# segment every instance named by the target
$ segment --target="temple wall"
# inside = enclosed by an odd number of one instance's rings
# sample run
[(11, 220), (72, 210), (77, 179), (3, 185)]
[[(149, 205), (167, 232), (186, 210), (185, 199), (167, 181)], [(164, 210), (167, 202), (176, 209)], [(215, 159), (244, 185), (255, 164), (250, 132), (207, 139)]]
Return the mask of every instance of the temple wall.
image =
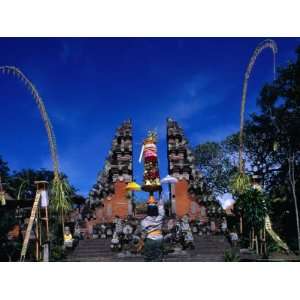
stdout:
[(115, 215), (117, 215), (121, 218), (123, 219), (127, 217), (129, 213), (129, 199), (127, 198), (126, 183), (124, 182), (117, 181), (115, 184), (115, 192), (110, 201), (112, 206), (112, 216), (114, 219)]
[(207, 222), (206, 208), (202, 205), (201, 205), (189, 194), (188, 190), (189, 184), (187, 180), (186, 179), (182, 179), (177, 182), (172, 190), (173, 208), (172, 212), (176, 214), (176, 216), (180, 218), (184, 216), (185, 214), (189, 214), (191, 220), (202, 220), (203, 222)]
[(123, 219), (127, 218), (130, 212), (129, 210), (130, 206), (129, 200), (127, 197), (126, 184), (127, 186), (126, 182), (122, 181), (117, 181), (114, 183), (115, 193), (111, 196), (106, 198), (103, 203), (105, 207), (100, 207), (96, 209), (96, 215), (97, 221), (98, 223), (105, 222), (112, 222), (112, 221), (116, 215)]
[(191, 200), (190, 196), (188, 192), (188, 184), (187, 180), (183, 179), (178, 181), (175, 185), (174, 191), (175, 199), (175, 210), (176, 216), (180, 217), (180, 218), (184, 216), (186, 214), (190, 214)]
[[(188, 145), (188, 141), (184, 134), (183, 130), (176, 122), (171, 119), (167, 119), (167, 134), (168, 156), (168, 173), (179, 180), (171, 189), (172, 197), (172, 213), (180, 218), (189, 213), (191, 220), (207, 218), (206, 216), (205, 207), (201, 207), (199, 203), (199, 199), (194, 199), (192, 195), (199, 194), (199, 184), (202, 184), (201, 174), (196, 169), (194, 163), (195, 159), (191, 150)], [(191, 194), (189, 191), (191, 187), (195, 192)]]
[(122, 123), (122, 125), (117, 129), (113, 139), (111, 148), (105, 161), (104, 168), (98, 175), (96, 183), (93, 186), (89, 194), (89, 204), (96, 213), (96, 220), (98, 223), (105, 222), (111, 222), (114, 218), (117, 215), (124, 219), (130, 214), (132, 213), (132, 206), (131, 201), (127, 197), (126, 184), (132, 181), (132, 163), (133, 159), (132, 154), (132, 125), (130, 120)]

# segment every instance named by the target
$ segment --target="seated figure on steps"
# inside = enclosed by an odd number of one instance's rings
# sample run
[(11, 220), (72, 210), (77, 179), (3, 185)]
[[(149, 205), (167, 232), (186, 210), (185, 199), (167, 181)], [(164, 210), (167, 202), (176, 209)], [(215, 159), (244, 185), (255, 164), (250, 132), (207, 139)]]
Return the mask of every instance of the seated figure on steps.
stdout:
[(183, 250), (188, 249), (194, 249), (194, 240), (191, 228), (189, 222), (189, 217), (190, 216), (186, 215), (182, 218), (181, 225), (181, 229), (183, 237), (182, 240), (182, 246)]
[(122, 247), (120, 240), (116, 231), (115, 231), (113, 235), (113, 237), (111, 241), (111, 245), (110, 246), (112, 251), (120, 251)]
[(67, 248), (72, 248), (73, 246), (73, 241), (74, 241), (69, 227), (65, 227), (64, 240), (64, 247)]

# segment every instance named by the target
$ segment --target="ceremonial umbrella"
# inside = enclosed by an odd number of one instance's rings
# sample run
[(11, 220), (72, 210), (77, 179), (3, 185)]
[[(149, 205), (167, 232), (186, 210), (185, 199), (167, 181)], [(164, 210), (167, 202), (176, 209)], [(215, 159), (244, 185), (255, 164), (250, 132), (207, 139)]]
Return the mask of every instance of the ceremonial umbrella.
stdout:
[(178, 179), (172, 176), (168, 175), (162, 179), (161, 182), (163, 184), (169, 184), (169, 198), (170, 202), (172, 197), (171, 196), (172, 193), (171, 192), (171, 185), (177, 183), (178, 181)]
[(139, 191), (141, 190), (141, 186), (139, 185), (135, 182), (131, 182), (127, 184), (126, 189), (126, 190), (131, 191)]
[(168, 175), (162, 179), (161, 182), (163, 184), (174, 184), (178, 182), (178, 179), (172, 176)]

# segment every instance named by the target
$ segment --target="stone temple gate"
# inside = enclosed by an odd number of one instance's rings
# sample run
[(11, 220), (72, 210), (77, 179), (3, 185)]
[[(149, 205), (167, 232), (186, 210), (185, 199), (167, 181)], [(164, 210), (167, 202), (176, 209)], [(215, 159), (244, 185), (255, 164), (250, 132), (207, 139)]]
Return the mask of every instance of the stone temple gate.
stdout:
[[(179, 218), (188, 213), (192, 220), (198, 219), (207, 222), (209, 217), (219, 214), (222, 210), (218, 202), (214, 200), (208, 190), (205, 180), (201, 174), (196, 168), (195, 163), (195, 159), (192, 151), (182, 129), (177, 122), (169, 118), (167, 122), (168, 173), (179, 180), (176, 184), (169, 186), (169, 190), (171, 202), (171, 212)], [(96, 219), (95, 222), (111, 222), (113, 218), (117, 215), (123, 219), (133, 214), (133, 205), (131, 193), (126, 190), (127, 183), (133, 180), (133, 159), (132, 126), (131, 121), (125, 121), (117, 130), (112, 143), (111, 149), (105, 162), (104, 169), (99, 174), (96, 183), (90, 191), (88, 205), (95, 210)]]

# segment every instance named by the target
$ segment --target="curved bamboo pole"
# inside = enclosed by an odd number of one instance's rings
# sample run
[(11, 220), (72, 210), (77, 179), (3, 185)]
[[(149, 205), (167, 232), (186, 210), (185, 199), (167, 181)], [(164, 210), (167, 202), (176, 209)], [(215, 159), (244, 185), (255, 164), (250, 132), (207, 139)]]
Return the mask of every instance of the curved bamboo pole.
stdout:
[(46, 129), (50, 150), (53, 166), (54, 178), (59, 179), (59, 163), (58, 159), (57, 150), (56, 139), (54, 134), (52, 125), (46, 110), (44, 103), (37, 90), (33, 84), (24, 74), (21, 70), (16, 67), (12, 66), (0, 66), (0, 73), (6, 74), (10, 74), (10, 73), (20, 79), (29, 90), (31, 93), (36, 103), (41, 115), (44, 124)]
[(265, 49), (269, 48), (272, 50), (273, 54), (273, 66), (274, 78), (275, 80), (276, 70), (276, 55), (278, 51), (277, 45), (275, 41), (270, 39), (266, 39), (257, 45), (251, 57), (244, 76), (244, 81), (243, 86), (241, 106), (240, 117), (240, 123), (239, 146), (239, 170), (241, 174), (244, 173), (243, 154), (244, 147), (243, 143), (244, 133), (244, 122), (245, 108), (247, 92), (248, 85), (248, 81), (257, 58), (261, 53)]

